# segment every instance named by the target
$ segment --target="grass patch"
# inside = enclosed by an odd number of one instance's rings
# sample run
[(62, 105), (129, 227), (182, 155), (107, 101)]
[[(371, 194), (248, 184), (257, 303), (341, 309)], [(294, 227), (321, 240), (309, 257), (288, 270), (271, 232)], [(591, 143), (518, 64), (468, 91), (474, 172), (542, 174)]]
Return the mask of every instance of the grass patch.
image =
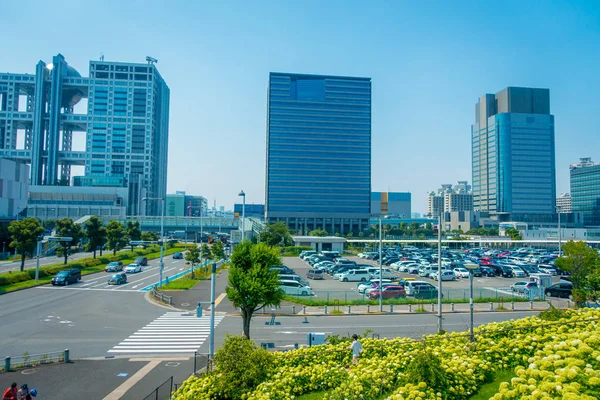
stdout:
[[(194, 269), (194, 276), (192, 279), (192, 274), (190, 273), (169, 282), (168, 284), (161, 287), (161, 291), (176, 290), (187, 290), (195, 286), (199, 281), (209, 279), (207, 278), (211, 275), (210, 268), (206, 268), (197, 266)], [(227, 266), (223, 265), (216, 270), (217, 274)]]
[(469, 400), (488, 400), (496, 394), (498, 393), (499, 387), (502, 382), (509, 382), (511, 378), (515, 376), (515, 373), (511, 370), (503, 370), (496, 373), (493, 381), (485, 384), (481, 386), (477, 393), (471, 396)]
[[(370, 305), (379, 305), (379, 300), (371, 300), (365, 297), (365, 299), (342, 300), (332, 298), (330, 299), (294, 296), (289, 296), (289, 295), (284, 298), (285, 301), (307, 306), (325, 306)], [(383, 299), (383, 305), (404, 305), (411, 304), (415, 305), (430, 304), (437, 304), (437, 297), (434, 299), (416, 299), (409, 297), (408, 298), (392, 299)], [(482, 297), (480, 298), (474, 298), (474, 303), (496, 303), (501, 301), (494, 297)], [(457, 298), (459, 299), (444, 299), (441, 303), (446, 304), (455, 303), (453, 304), (469, 303), (469, 299)], [(515, 298), (513, 302), (529, 302), (529, 300), (524, 298)]]
[[(81, 270), (82, 276), (100, 272), (104, 272), (104, 267), (111, 261), (107, 260), (113, 255), (106, 253), (101, 256), (97, 256), (96, 261), (98, 265), (92, 265), (94, 262), (92, 257), (80, 259), (69, 262), (65, 265), (61, 263), (40, 267), (39, 272), (40, 276), (38, 284), (34, 278), (4, 285), (0, 286), (0, 295), (7, 293), (50, 283), (55, 273), (46, 273), (50, 271), (72, 268), (77, 268)], [(120, 258), (124, 265), (131, 264), (138, 256), (146, 256), (149, 260), (160, 258), (160, 251), (156, 245), (146, 250), (128, 251), (119, 252), (116, 254), (126, 258)], [(183, 250), (184, 244), (163, 250), (163, 256), (167, 256)], [(35, 268), (28, 268), (22, 273), (27, 273), (33, 277), (35, 276)], [(0, 276), (7, 276), (12, 273), (7, 273), (0, 274)], [(16, 270), (13, 274), (21, 273)]]

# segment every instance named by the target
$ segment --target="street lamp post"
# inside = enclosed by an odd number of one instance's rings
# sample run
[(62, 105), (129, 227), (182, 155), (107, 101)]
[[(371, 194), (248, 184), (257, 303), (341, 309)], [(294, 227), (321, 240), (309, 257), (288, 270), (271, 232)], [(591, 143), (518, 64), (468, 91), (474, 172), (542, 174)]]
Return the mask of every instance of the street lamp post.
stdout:
[(562, 249), (562, 242), (561, 215), (562, 208), (559, 206), (557, 206), (558, 220), (558, 256), (561, 257)]
[(72, 237), (58, 237), (46, 236), (37, 242), (36, 255), (36, 265), (35, 280), (37, 284), (39, 280), (39, 262), (41, 249), (41, 245), (43, 242), (50, 241), (57, 241), (68, 242), (73, 240)]
[(160, 200), (161, 204), (161, 216), (160, 239), (160, 252), (159, 273), (159, 282), (157, 286), (162, 287), (163, 278), (164, 262), (163, 255), (164, 233), (164, 197), (158, 198), (144, 198), (141, 200), (145, 201), (156, 200)]
[(470, 341), (473, 342), (474, 340), (474, 312), (473, 291), (473, 282), (474, 270), (477, 269), (477, 265), (473, 264), (465, 264), (465, 266), (469, 271), (470, 293)]
[(443, 211), (440, 211), (438, 223), (438, 316), (437, 314), (438, 320), (438, 333), (441, 333), (443, 331), (442, 310), (442, 277), (441, 244), (442, 217)]
[(382, 218), (380, 214), (379, 219), (379, 258), (378, 256), (379, 265), (379, 311), (383, 313), (382, 294), (383, 290), (382, 279)]
[(242, 243), (245, 239), (245, 201), (246, 195), (244, 191), (242, 190), (241, 190), (238, 195), (241, 196), (242, 196), (243, 200), (242, 215)]

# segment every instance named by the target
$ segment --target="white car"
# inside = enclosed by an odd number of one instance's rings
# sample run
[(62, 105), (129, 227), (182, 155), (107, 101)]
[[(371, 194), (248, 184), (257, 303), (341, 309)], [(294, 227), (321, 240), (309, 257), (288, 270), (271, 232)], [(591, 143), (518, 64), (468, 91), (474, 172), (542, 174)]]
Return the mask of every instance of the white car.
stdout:
[[(361, 282), (361, 283), (357, 285), (357, 291), (360, 293), (364, 293), (367, 289), (372, 288), (374, 283), (378, 283), (380, 281), (378, 280), (372, 280), (374, 281)], [(391, 281), (383, 278), (382, 282), (383, 284), (387, 283), (391, 283)]]
[[(388, 268), (383, 268), (381, 278), (386, 279), (391, 279), (395, 278), (395, 275), (393, 271)], [(380, 278), (379, 271), (378, 269), (373, 275), (372, 273), (372, 279), (378, 280)]]
[[(373, 291), (378, 291), (379, 289), (379, 287), (376, 288), (371, 286), (371, 287), (366, 288), (363, 293), (368, 296), (369, 293)], [(383, 282), (382, 284), (383, 288), (390, 286), (398, 286), (398, 284), (391, 282)]]
[(371, 275), (368, 270), (364, 269), (353, 269), (355, 270), (350, 270), (340, 274), (335, 274), (334, 278), (335, 278), (342, 282), (347, 282), (351, 281), (356, 282), (365, 282), (371, 279)]
[(460, 267), (458, 267), (453, 269), (455, 276), (463, 278), (468, 278), (469, 276), (469, 272), (466, 268)]
[(133, 263), (131, 264), (130, 264), (123, 270), (127, 273), (135, 273), (142, 272), (142, 266), (138, 264)]
[(526, 277), (527, 275), (524, 270), (519, 267), (515, 265), (509, 265), (509, 268), (512, 270), (514, 277)]
[(423, 264), (413, 263), (408, 263), (410, 264), (405, 264), (401, 265), (398, 269), (399, 272), (410, 272), (408, 271), (412, 268), (417, 268), (417, 269), (422, 267), (426, 265)]
[(549, 274), (555, 276), (557, 275), (557, 270), (553, 267), (545, 265), (538, 265), (538, 268), (541, 272)]

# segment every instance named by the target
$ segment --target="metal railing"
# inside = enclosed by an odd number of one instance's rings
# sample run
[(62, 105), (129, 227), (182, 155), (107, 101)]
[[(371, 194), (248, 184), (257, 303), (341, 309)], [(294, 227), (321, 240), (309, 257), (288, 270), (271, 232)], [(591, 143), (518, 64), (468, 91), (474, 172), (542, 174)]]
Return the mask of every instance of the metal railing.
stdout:
[(22, 356), (13, 356), (5, 357), (4, 367), (0, 368), (3, 372), (8, 372), (12, 370), (34, 367), (46, 364), (65, 362), (67, 364), (70, 360), (69, 355), (70, 351), (66, 348), (64, 351), (33, 354), (24, 353)]
[(166, 400), (171, 399), (171, 395), (173, 391), (173, 376), (172, 376), (160, 385), (154, 390), (141, 400)]
[(159, 292), (156, 287), (153, 287), (151, 291), (151, 295), (156, 299), (166, 304), (172, 305), (172, 296), (165, 295)]

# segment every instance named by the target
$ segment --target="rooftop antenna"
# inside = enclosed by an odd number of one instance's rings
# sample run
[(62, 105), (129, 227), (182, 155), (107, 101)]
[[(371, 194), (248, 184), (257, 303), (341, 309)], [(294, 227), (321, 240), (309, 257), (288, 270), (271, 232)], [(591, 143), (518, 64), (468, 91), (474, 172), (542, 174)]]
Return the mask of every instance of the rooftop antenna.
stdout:
[(103, 62), (104, 60), (104, 55), (102, 52), (100, 56), (100, 61)]
[(148, 63), (149, 64), (153, 64), (158, 62), (158, 59), (148, 56), (146, 56), (146, 60)]

